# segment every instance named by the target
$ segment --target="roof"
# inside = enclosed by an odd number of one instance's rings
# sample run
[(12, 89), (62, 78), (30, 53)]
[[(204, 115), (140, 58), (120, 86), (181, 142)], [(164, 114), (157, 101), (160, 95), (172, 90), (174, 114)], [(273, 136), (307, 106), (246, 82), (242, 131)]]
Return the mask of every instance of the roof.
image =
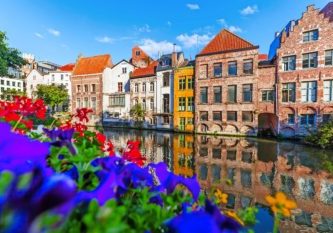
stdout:
[(266, 54), (259, 54), (258, 57), (259, 61), (268, 60), (268, 55)]
[(324, 14), (325, 17), (329, 19), (329, 21), (333, 21), (333, 2), (329, 2), (320, 12), (320, 13)]
[[(173, 53), (169, 53), (171, 54), (165, 54), (160, 57), (158, 61), (157, 71), (161, 71), (165, 70), (172, 69), (173, 64), (172, 63), (172, 57)], [(177, 62), (180, 58), (180, 57), (184, 55), (184, 53), (182, 52), (178, 52), (176, 53), (177, 57)]]
[(75, 66), (75, 64), (74, 63), (71, 63), (64, 65), (59, 68), (61, 72), (62, 71), (66, 71), (70, 72), (73, 71), (73, 70)]
[(108, 53), (104, 55), (99, 55), (91, 57), (81, 57), (77, 62), (73, 72), (73, 75), (80, 75), (93, 74), (102, 73), (105, 68), (110, 67), (112, 66), (111, 57)]
[(202, 55), (206, 55), (219, 53), (224, 52), (229, 52), (237, 50), (249, 49), (258, 48), (258, 46), (256, 46), (247, 41), (233, 33), (225, 29), (224, 29), (218, 33), (204, 48), (198, 55), (198, 56)]
[(136, 66), (125, 59), (123, 59), (111, 67), (113, 68), (117, 66), (123, 62), (125, 62), (129, 64), (130, 65), (134, 66), (134, 67)]
[(158, 62), (156, 61), (152, 62), (151, 64), (144, 68), (140, 68), (136, 69), (132, 72), (131, 78), (135, 78), (151, 76), (155, 75), (156, 71), (156, 66), (157, 68)]

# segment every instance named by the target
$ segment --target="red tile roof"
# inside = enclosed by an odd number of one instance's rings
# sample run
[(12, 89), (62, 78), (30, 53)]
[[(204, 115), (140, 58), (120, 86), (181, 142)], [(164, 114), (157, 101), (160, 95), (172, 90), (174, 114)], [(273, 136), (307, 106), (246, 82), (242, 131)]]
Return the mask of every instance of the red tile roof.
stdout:
[(329, 19), (329, 21), (333, 21), (333, 2), (329, 2), (321, 11), (320, 13), (323, 13), (325, 17)]
[(69, 72), (73, 71), (73, 70), (75, 66), (75, 64), (71, 63), (69, 64), (64, 65), (59, 68), (61, 72), (62, 71), (64, 71), (67, 72), (65, 71)]
[(254, 48), (257, 46), (255, 46), (249, 42), (243, 39), (231, 32), (225, 29), (224, 29), (218, 33), (204, 48), (199, 54), (200, 55), (205, 55), (217, 53), (222, 52), (232, 51), (242, 49)]
[(268, 55), (266, 54), (259, 54), (258, 57), (259, 61), (263, 61), (268, 60)]
[(158, 61), (155, 61), (151, 63), (151, 64), (144, 68), (139, 68), (134, 70), (131, 76), (131, 78), (136, 78), (140, 77), (151, 76), (155, 75), (156, 71), (156, 68), (158, 64)]
[(73, 74), (74, 75), (82, 75), (91, 74), (102, 73), (104, 69), (108, 67), (112, 67), (111, 57), (108, 53), (104, 55), (99, 55), (91, 57), (83, 57), (78, 60), (74, 69)]

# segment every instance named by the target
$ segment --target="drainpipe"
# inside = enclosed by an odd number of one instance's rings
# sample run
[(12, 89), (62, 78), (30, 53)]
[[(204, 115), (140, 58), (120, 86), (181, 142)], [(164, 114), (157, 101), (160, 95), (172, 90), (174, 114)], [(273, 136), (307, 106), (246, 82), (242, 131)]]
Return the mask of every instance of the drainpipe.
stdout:
[(279, 64), (279, 60), (277, 57), (277, 64), (275, 66), (276, 72), (275, 70), (276, 75), (275, 86), (275, 111), (277, 118), (277, 135), (281, 134), (280, 133), (280, 126), (279, 109), (279, 97), (278, 93), (279, 87), (279, 75), (278, 70)]

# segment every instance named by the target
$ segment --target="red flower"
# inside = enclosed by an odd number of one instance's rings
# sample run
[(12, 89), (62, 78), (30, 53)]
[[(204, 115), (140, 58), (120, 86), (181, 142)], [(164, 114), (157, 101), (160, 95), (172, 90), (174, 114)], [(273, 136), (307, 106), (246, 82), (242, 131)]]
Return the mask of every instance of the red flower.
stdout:
[(106, 136), (103, 134), (98, 132), (97, 134), (96, 132), (96, 138), (98, 142), (102, 145), (104, 145), (106, 141)]
[(144, 164), (145, 159), (146, 158), (142, 157), (139, 146), (140, 144), (140, 142), (138, 141), (128, 141), (127, 143), (127, 147), (125, 151), (123, 153), (123, 158), (128, 161), (135, 163), (139, 166), (143, 166)]
[(75, 115), (75, 117), (78, 117), (81, 122), (89, 122), (89, 118), (87, 116), (88, 113), (92, 113), (94, 111), (91, 109), (86, 108), (83, 108), (75, 110), (78, 112)]
[(21, 123), (24, 124), (27, 129), (32, 129), (33, 127), (33, 121), (31, 120), (21, 120)]
[(73, 128), (74, 128), (76, 132), (78, 132), (81, 137), (85, 136), (84, 135), (84, 133), (87, 129), (87, 126), (80, 123), (75, 123)]
[(9, 122), (13, 121), (17, 121), (21, 118), (20, 117), (17, 113), (13, 112), (10, 112), (6, 114), (5, 117), (5, 121)]

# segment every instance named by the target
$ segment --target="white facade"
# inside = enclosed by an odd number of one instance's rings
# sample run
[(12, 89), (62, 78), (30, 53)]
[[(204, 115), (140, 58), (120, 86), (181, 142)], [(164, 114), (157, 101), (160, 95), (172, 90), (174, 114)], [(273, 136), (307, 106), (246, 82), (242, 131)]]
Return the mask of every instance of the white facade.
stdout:
[(108, 122), (106, 121), (120, 120), (129, 120), (130, 116), (131, 101), (130, 98), (130, 73), (134, 70), (134, 66), (125, 60), (123, 60), (115, 65), (110, 69), (110, 73), (103, 75), (103, 121)]
[(71, 80), (71, 72), (67, 71), (53, 71), (47, 74), (43, 75), (38, 71), (35, 69), (30, 72), (26, 79), (26, 90), (27, 96), (31, 98), (35, 98), (36, 96), (37, 86), (40, 85), (62, 85), (66, 87), (68, 94), (69, 98), (68, 103), (70, 105), (72, 97)]
[(0, 95), (2, 95), (5, 90), (13, 89), (19, 91), (23, 92), (24, 90), (24, 80), (22, 79), (6, 77), (0, 77)]

